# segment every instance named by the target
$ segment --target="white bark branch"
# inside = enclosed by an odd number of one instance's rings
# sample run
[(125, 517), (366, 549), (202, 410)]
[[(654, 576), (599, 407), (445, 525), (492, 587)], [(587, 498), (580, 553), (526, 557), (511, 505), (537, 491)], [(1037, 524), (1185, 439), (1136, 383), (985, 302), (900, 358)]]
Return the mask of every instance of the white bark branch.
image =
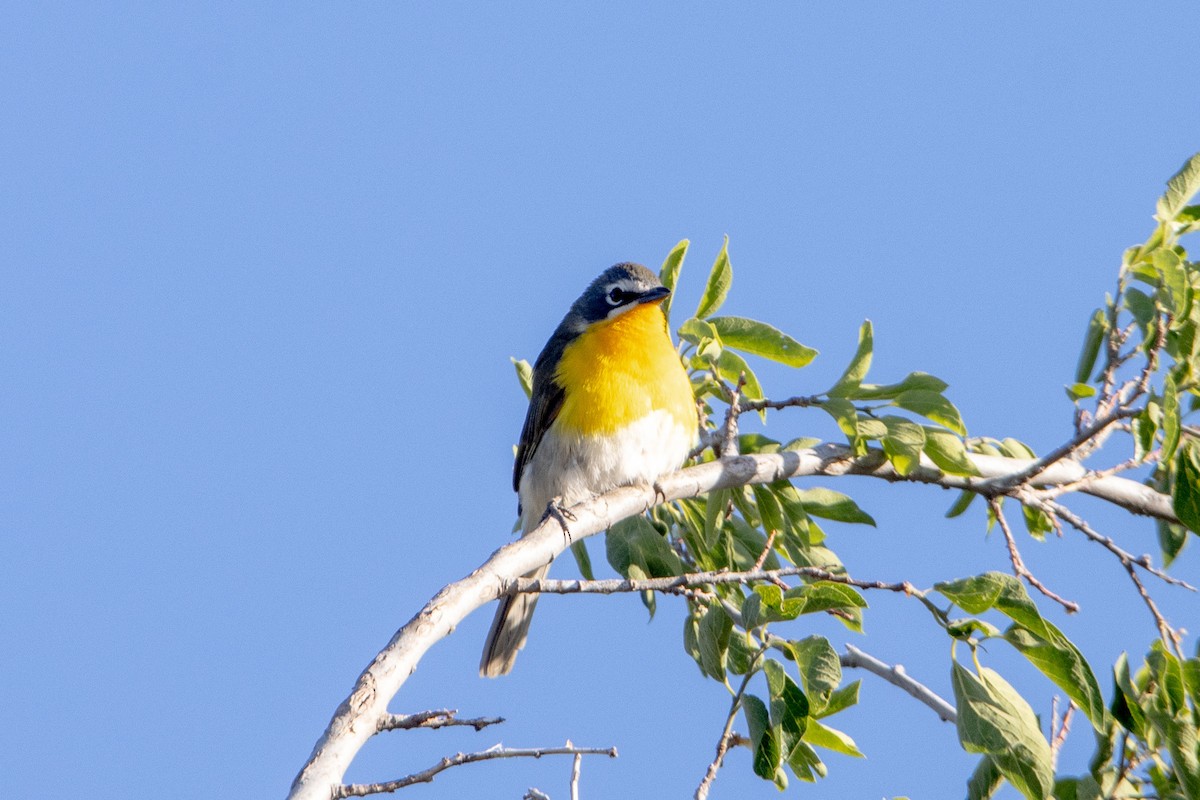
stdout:
[(943, 721), (955, 723), (957, 719), (956, 709), (945, 700), (924, 685), (907, 675), (901, 664), (890, 665), (871, 656), (847, 643), (846, 647), (847, 653), (839, 657), (842, 666), (852, 668), (862, 668), (902, 689), (921, 702), (933, 709)]
[(453, 767), (482, 761), (506, 758), (539, 758), (550, 755), (574, 755), (577, 759), (584, 755), (605, 755), (615, 759), (618, 754), (616, 748), (578, 748), (569, 743), (563, 747), (537, 748), (508, 748), (497, 745), (484, 751), (458, 754), (446, 757), (431, 767), (400, 779), (381, 783), (344, 785), (335, 788), (330, 796), (335, 800), (394, 792), (402, 788), (419, 783), (430, 783), (437, 774)]
[[(856, 458), (846, 446), (826, 444), (806, 450), (740, 456), (706, 463), (661, 478), (656, 487), (639, 486), (619, 488), (572, 508), (569, 536), (555, 517), (548, 517), (531, 534), (501, 548), (470, 575), (442, 589), (392, 639), (364, 670), (349, 697), (340, 705), (293, 784), (289, 796), (293, 800), (329, 800), (342, 784), (343, 775), (364, 743), (377, 732), (390, 702), (429, 648), (443, 638), (474, 610), (498, 598), (508, 582), (551, 561), (573, 541), (599, 533), (619, 521), (641, 513), (660, 502), (694, 497), (718, 489), (806, 476), (866, 475), (892, 481), (914, 481), (951, 488), (988, 491), (983, 481), (1022, 472), (1034, 462), (1027, 460), (971, 455), (982, 476), (978, 478), (950, 476), (924, 463), (905, 478), (897, 474), (878, 450)], [(1080, 490), (1138, 514), (1176, 522), (1170, 498), (1130, 479), (1107, 475), (1081, 485)], [(1031, 483), (1036, 486), (1050, 486), (1076, 482), (1089, 473), (1076, 462), (1060, 461), (1046, 467)]]

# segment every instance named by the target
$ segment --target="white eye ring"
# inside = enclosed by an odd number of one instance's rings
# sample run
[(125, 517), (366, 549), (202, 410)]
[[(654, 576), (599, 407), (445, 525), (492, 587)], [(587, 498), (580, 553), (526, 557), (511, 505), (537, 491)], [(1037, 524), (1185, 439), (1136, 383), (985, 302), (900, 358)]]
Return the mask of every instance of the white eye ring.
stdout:
[(616, 307), (625, 302), (625, 297), (626, 293), (618, 287), (613, 287), (605, 294), (605, 299), (608, 304), (613, 307)]

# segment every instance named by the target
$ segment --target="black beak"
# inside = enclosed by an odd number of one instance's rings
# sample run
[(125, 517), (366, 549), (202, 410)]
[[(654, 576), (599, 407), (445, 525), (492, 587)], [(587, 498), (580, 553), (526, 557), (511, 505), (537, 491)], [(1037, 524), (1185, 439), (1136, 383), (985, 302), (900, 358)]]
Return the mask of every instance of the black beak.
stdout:
[(640, 304), (660, 302), (670, 295), (670, 290), (661, 286), (649, 290), (644, 293), (635, 301)]

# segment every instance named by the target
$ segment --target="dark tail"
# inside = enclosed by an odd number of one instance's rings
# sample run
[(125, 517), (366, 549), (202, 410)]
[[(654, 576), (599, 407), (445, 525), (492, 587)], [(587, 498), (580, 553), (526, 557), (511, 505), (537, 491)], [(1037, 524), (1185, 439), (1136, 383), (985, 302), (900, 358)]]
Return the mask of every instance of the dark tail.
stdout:
[[(538, 598), (538, 594), (522, 593), (502, 598), (486, 640), (480, 664), (480, 675), (484, 677), (497, 677), (511, 672), (518, 653), (525, 645), (532, 617)], [(525, 575), (527, 579), (538, 580), (545, 577), (549, 569), (548, 565)]]

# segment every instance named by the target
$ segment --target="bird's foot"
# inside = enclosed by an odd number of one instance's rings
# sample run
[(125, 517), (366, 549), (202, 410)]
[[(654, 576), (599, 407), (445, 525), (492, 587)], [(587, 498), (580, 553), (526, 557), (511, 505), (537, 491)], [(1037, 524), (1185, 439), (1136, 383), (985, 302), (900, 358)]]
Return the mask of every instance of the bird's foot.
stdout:
[(568, 542), (572, 542), (572, 538), (569, 528), (568, 521), (575, 521), (577, 518), (565, 504), (561, 496), (553, 498), (547, 506), (543, 519), (550, 518), (554, 518), (559, 524), (563, 531), (564, 535)]

